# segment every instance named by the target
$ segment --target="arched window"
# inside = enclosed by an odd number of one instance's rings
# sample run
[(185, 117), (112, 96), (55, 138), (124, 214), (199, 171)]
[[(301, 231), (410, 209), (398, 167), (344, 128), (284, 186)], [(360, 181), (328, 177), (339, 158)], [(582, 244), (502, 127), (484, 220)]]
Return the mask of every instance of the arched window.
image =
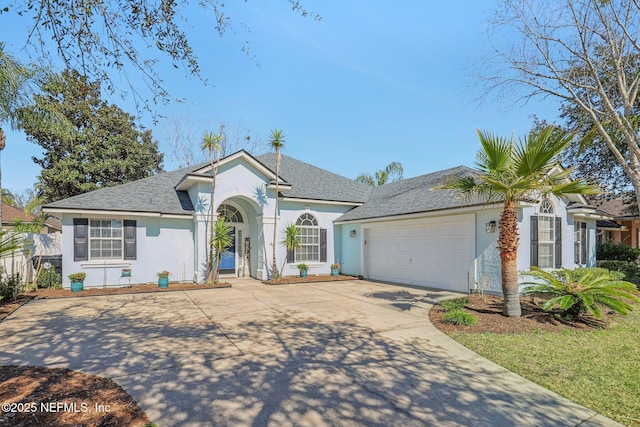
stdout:
[(295, 262), (299, 262), (320, 261), (320, 229), (317, 221), (315, 217), (309, 213), (305, 213), (298, 218), (296, 225), (300, 230), (300, 239), (301, 247), (295, 249)]
[(549, 199), (544, 199), (541, 203), (539, 210), (540, 215), (541, 214), (548, 214), (553, 215), (555, 212), (553, 204)]
[(538, 254), (537, 259), (537, 265), (542, 268), (554, 268), (556, 264), (556, 255), (555, 251), (556, 237), (556, 233), (560, 233), (556, 228), (556, 221), (554, 205), (549, 199), (544, 199), (540, 204), (538, 217), (537, 250)]
[(238, 209), (231, 205), (227, 204), (221, 204), (218, 210), (218, 214), (224, 217), (230, 222), (235, 223), (243, 223), (243, 219), (241, 214)]

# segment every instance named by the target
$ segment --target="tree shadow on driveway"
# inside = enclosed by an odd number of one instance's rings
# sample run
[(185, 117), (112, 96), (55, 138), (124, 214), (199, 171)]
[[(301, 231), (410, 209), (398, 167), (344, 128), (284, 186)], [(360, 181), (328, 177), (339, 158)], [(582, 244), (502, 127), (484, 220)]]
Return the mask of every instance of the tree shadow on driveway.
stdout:
[(114, 378), (139, 404), (152, 420), (161, 426), (214, 426), (361, 425), (365, 426), (420, 425), (508, 426), (519, 425), (577, 425), (591, 413), (504, 370), (469, 352), (459, 355), (427, 333), (405, 340), (388, 339), (364, 324), (355, 314), (334, 319), (298, 310), (267, 308), (247, 313), (205, 314), (191, 299), (177, 293), (149, 300), (139, 297), (101, 297), (92, 305), (80, 307), (81, 302), (52, 304), (38, 303), (25, 306), (22, 313), (2, 323), (0, 363), (64, 367)]

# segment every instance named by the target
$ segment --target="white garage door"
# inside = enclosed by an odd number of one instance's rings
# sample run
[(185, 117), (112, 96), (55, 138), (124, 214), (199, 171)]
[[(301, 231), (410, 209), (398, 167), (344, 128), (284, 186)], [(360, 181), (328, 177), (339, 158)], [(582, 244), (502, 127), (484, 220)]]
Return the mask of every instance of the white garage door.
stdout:
[(418, 220), (390, 222), (376, 225), (366, 229), (365, 238), (365, 260), (366, 276), (370, 279), (433, 287), (457, 291), (468, 292), (469, 274), (473, 267), (475, 247), (474, 214)]

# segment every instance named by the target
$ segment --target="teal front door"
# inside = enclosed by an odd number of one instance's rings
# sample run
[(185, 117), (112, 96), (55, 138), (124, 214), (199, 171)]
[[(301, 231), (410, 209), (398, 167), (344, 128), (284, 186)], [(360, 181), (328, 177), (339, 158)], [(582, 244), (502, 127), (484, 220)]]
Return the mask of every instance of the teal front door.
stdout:
[(232, 231), (231, 235), (232, 239), (232, 247), (228, 248), (226, 252), (222, 254), (220, 262), (220, 274), (235, 274), (236, 270), (236, 228), (232, 226)]

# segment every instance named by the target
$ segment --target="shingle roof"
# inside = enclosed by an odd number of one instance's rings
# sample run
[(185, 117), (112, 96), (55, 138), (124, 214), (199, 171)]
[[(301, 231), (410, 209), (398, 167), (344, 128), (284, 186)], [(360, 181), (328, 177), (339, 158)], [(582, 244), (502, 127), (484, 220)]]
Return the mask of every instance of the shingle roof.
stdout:
[[(293, 186), (290, 190), (281, 192), (285, 197), (334, 201), (357, 202), (365, 202), (373, 189), (371, 186), (357, 182), (353, 180), (281, 154), (280, 177)], [(275, 171), (275, 153), (267, 153), (256, 157), (257, 160), (273, 171)]]
[(17, 220), (29, 223), (33, 221), (34, 217), (28, 214), (22, 210), (12, 206), (6, 203), (2, 202), (2, 224), (10, 224)]
[(638, 210), (632, 202), (628, 203), (626, 199), (621, 198), (609, 199), (600, 198), (593, 200), (590, 204), (599, 210), (604, 212), (615, 218), (633, 218), (639, 216)]
[[(45, 208), (89, 210), (128, 211), (171, 214), (189, 214), (195, 211), (187, 193), (183, 191), (176, 191), (174, 187), (185, 175), (207, 167), (208, 161), (174, 171), (161, 174), (114, 187), (104, 188), (47, 204)], [(357, 203), (365, 201), (371, 191), (371, 187), (287, 156), (281, 156), (280, 177), (293, 186), (291, 190), (281, 191), (284, 196), (297, 198), (323, 200), (353, 202)], [(268, 168), (275, 172), (275, 153), (267, 153), (255, 158)]]
[[(424, 212), (483, 204), (479, 199), (470, 200), (457, 197), (453, 191), (437, 189), (448, 176), (459, 174), (474, 174), (472, 169), (462, 166), (445, 170), (376, 187), (366, 185), (287, 156), (281, 156), (280, 177), (291, 185), (291, 189), (280, 191), (286, 197), (315, 200), (338, 201), (365, 204), (350, 211), (341, 217), (338, 221), (348, 221)], [(89, 210), (126, 211), (171, 214), (191, 214), (194, 208), (186, 191), (178, 191), (174, 188), (186, 174), (195, 172), (207, 166), (206, 162), (117, 186), (105, 188), (47, 204), (45, 208)], [(254, 158), (270, 170), (275, 170), (275, 153), (267, 153)]]
[(479, 205), (484, 203), (479, 199), (466, 199), (458, 197), (453, 190), (438, 189), (450, 175), (475, 175), (473, 170), (464, 166), (460, 166), (395, 182), (375, 187), (365, 204), (346, 213), (336, 221), (350, 221), (377, 218), (389, 216), (426, 212), (459, 207)]
[(103, 188), (47, 204), (43, 208), (55, 208), (89, 210), (129, 211), (171, 214), (189, 214), (193, 212), (194, 208), (187, 193), (183, 191), (176, 191), (174, 187), (184, 175), (206, 166), (207, 162), (173, 171), (164, 173), (113, 187)]

